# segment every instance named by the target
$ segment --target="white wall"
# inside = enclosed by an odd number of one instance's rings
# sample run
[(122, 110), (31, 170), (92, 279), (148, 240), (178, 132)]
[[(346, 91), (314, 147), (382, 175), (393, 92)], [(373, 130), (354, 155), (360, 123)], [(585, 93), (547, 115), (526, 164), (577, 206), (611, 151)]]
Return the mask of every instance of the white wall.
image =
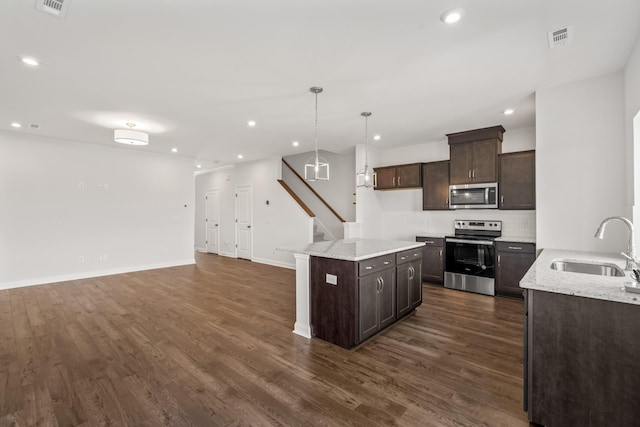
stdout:
[[(627, 191), (627, 197), (634, 202), (633, 222), (640, 228), (640, 148), (635, 148), (640, 146), (640, 37), (634, 48), (626, 66), (624, 75), (625, 97), (625, 123), (627, 151), (627, 181), (633, 183)], [(636, 235), (636, 246), (640, 245), (640, 231)]]
[(622, 71), (591, 79), (539, 90), (536, 99), (536, 134), (537, 243), (539, 247), (594, 251), (618, 252), (626, 249), (627, 233), (624, 224), (611, 224), (607, 229), (604, 240), (593, 239), (593, 235), (602, 219), (609, 216), (623, 216), (630, 217), (631, 209), (626, 196), (627, 186), (625, 129), (624, 120), (624, 77)]
[[(330, 166), (330, 179), (327, 181), (308, 182), (315, 191), (344, 219), (349, 222), (355, 221), (355, 207), (353, 203), (353, 194), (355, 191), (355, 155), (353, 150), (340, 154), (331, 153), (323, 150), (319, 150), (319, 155), (327, 160)], [(312, 152), (283, 157), (300, 175), (304, 177), (304, 164), (311, 156), (316, 155)]]
[[(196, 175), (196, 215), (195, 240), (197, 248), (204, 250), (206, 237), (205, 218), (206, 205), (205, 198), (207, 190), (218, 189), (220, 193), (220, 218), (219, 227), (221, 255), (235, 257), (235, 190), (237, 186), (252, 185), (253, 222), (252, 226), (253, 240), (252, 261), (293, 268), (295, 264), (293, 254), (275, 250), (279, 247), (299, 247), (310, 243), (310, 230), (312, 220), (281, 186), (277, 181), (280, 177), (281, 157), (274, 157), (259, 161), (236, 165), (232, 168)], [(268, 199), (269, 205), (265, 204)]]
[(193, 227), (194, 197), (192, 160), (136, 151), (127, 148), (97, 145), (24, 135), (13, 132), (0, 132), (0, 288), (4, 288), (59, 281), (168, 266), (193, 263)]
[[(536, 232), (535, 211), (465, 210), (439, 211), (422, 211), (422, 189), (417, 189), (386, 191), (358, 188), (356, 209), (357, 221), (363, 223), (362, 238), (379, 238), (395, 240), (414, 240), (416, 235), (433, 234), (453, 234), (453, 221), (458, 219), (503, 220), (503, 236), (520, 237), (534, 237)], [(449, 147), (446, 137), (441, 140), (417, 145), (381, 150), (369, 147), (369, 164), (375, 167), (380, 166), (445, 160), (449, 159)], [(502, 152), (510, 152), (534, 149), (536, 144), (535, 127), (518, 129), (507, 129), (504, 136)], [(359, 145), (356, 149), (357, 165), (361, 167), (364, 163), (364, 145)]]

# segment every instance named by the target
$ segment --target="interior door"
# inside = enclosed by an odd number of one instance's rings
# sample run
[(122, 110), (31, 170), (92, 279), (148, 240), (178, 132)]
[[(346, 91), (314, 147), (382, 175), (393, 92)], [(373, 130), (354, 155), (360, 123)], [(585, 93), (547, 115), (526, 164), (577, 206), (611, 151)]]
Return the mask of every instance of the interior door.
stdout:
[(252, 256), (252, 231), (251, 227), (252, 209), (252, 187), (250, 186), (240, 186), (236, 187), (236, 254), (238, 258), (248, 259), (251, 260)]
[(216, 188), (215, 190), (208, 190), (206, 194), (206, 252), (218, 254), (219, 252), (219, 196), (219, 192)]

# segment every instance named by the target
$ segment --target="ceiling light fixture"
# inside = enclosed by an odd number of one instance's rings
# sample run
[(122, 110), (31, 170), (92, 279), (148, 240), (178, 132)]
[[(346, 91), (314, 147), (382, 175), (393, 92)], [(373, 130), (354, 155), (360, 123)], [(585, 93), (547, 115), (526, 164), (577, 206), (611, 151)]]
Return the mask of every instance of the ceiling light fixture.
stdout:
[(375, 140), (380, 140), (381, 138), (381, 136), (379, 135), (374, 135), (373, 138)]
[(249, 120), (248, 122), (247, 120), (247, 125), (250, 127), (254, 127), (256, 126), (256, 122), (253, 120)]
[(12, 122), (11, 125), (12, 127), (16, 128), (20, 128), (23, 126), (20, 123), (16, 122)]
[(512, 115), (515, 111), (514, 109), (508, 108), (510, 109), (505, 109), (503, 112), (504, 115)]
[(173, 148), (170, 150), (174, 153), (177, 153), (178, 151), (178, 149), (177, 148)]
[(36, 59), (32, 57), (20, 57), (22, 63), (29, 66), (34, 67), (36, 67), (40, 65), (39, 61)]
[(364, 187), (368, 188), (374, 186), (374, 177), (371, 170), (368, 165), (368, 155), (367, 151), (368, 135), (368, 118), (373, 114), (370, 112), (362, 112), (361, 114), (365, 119), (365, 126), (364, 149), (364, 168), (356, 174), (356, 187)]
[(201, 164), (197, 164), (196, 167), (197, 168), (199, 169), (203, 167), (202, 166)]
[(242, 154), (238, 154), (240, 155), (237, 155), (238, 160), (239, 159), (243, 159), (243, 155)]
[(459, 8), (450, 9), (442, 13), (440, 19), (443, 23), (448, 24), (452, 24), (456, 23), (460, 21), (464, 15), (464, 10)]
[(137, 124), (129, 122), (125, 124), (130, 128), (128, 129), (120, 129), (114, 130), (114, 140), (119, 143), (131, 145), (148, 145), (149, 141), (149, 137), (147, 133), (132, 130)]
[(294, 147), (298, 147), (299, 146), (299, 142), (297, 141), (293, 141), (292, 144)]
[(319, 157), (318, 146), (318, 94), (324, 90), (320, 87), (312, 87), (308, 90), (315, 94), (315, 156), (308, 159), (305, 164), (305, 180), (310, 181), (325, 180), (329, 180), (329, 163), (324, 159)]

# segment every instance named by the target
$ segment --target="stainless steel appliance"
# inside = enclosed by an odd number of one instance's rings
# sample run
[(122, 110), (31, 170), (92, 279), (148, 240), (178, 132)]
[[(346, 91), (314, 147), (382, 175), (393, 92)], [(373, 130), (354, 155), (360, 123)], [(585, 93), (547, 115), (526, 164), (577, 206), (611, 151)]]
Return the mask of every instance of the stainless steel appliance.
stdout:
[(456, 220), (454, 223), (455, 235), (445, 237), (445, 263), (444, 286), (448, 288), (457, 289), (489, 295), (495, 295), (495, 238), (501, 236), (502, 221), (466, 220)]
[(449, 209), (498, 209), (498, 183), (482, 183), (476, 184), (449, 185)]

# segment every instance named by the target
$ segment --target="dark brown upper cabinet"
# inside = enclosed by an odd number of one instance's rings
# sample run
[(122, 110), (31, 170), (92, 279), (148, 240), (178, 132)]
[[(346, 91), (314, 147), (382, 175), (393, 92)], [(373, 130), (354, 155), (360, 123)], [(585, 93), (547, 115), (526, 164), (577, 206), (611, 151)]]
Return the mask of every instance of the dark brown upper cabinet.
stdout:
[(423, 163), (422, 168), (423, 196), (423, 210), (449, 210), (449, 161), (439, 161), (437, 162)]
[(532, 210), (536, 208), (535, 177), (535, 150), (510, 153), (504, 153), (499, 156), (500, 175), (499, 180), (499, 194), (500, 196), (499, 209), (510, 210)]
[(374, 185), (374, 189), (381, 190), (415, 188), (419, 188), (422, 186), (421, 163), (416, 163), (414, 164), (400, 165), (374, 168), (375, 176)]
[(502, 126), (500, 126), (455, 133), (447, 135), (450, 148), (450, 185), (493, 182), (498, 182), (498, 156), (501, 152), (501, 144), (505, 130)]

